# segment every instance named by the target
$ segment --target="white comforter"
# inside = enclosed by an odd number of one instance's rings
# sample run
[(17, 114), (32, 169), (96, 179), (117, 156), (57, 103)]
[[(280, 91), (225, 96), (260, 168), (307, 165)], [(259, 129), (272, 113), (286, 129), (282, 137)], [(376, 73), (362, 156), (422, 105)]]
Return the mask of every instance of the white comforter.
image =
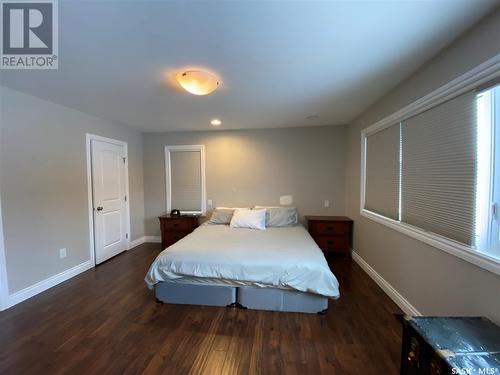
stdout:
[(146, 282), (151, 289), (158, 282), (167, 280), (180, 282), (243, 285), (289, 289), (313, 293), (335, 298), (339, 297), (338, 281), (330, 270), (324, 255), (304, 227), (300, 225), (292, 227), (269, 228), (262, 230), (231, 228), (226, 225), (202, 225), (193, 232), (159, 254), (151, 266), (145, 278)]

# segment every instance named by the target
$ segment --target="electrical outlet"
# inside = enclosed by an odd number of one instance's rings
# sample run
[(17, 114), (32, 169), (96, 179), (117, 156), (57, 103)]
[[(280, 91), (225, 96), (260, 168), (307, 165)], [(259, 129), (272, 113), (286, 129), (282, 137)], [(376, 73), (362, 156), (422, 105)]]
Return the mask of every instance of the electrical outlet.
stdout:
[(66, 257), (67, 256), (67, 252), (66, 248), (61, 249), (59, 251), (59, 255), (61, 259)]
[(329, 200), (325, 200), (324, 202), (324, 206), (325, 208), (329, 208), (330, 206), (330, 201)]
[(211, 199), (208, 199), (208, 206), (212, 207), (213, 205), (213, 203)]

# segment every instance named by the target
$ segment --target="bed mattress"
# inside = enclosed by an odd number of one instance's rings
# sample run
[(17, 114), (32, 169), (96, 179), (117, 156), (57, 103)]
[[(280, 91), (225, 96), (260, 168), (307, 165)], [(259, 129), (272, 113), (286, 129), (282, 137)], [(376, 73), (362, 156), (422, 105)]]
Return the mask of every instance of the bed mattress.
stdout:
[(151, 266), (146, 276), (145, 281), (151, 289), (157, 282), (166, 281), (190, 284), (200, 284), (246, 286), (265, 288), (277, 288), (312, 293), (332, 298), (339, 298), (338, 282), (331, 271), (322, 252), (303, 226), (267, 228), (266, 230), (258, 230), (238, 228), (231, 228), (226, 225), (213, 225), (205, 224), (160, 253)]

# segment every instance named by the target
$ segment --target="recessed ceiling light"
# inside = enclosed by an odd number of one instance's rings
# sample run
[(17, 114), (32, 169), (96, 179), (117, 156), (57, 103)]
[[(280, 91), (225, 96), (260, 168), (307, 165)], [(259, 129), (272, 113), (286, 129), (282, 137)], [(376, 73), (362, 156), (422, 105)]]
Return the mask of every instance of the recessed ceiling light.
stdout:
[(185, 90), (194, 95), (206, 95), (211, 93), (216, 90), (220, 83), (218, 77), (214, 74), (206, 71), (200, 70), (186, 70), (188, 71), (183, 71), (177, 74), (176, 78), (178, 82)]
[(213, 119), (210, 121), (211, 125), (216, 126), (218, 126), (222, 124), (222, 121), (219, 119)]
[(314, 120), (319, 119), (319, 116), (317, 115), (310, 115), (305, 118), (308, 120)]

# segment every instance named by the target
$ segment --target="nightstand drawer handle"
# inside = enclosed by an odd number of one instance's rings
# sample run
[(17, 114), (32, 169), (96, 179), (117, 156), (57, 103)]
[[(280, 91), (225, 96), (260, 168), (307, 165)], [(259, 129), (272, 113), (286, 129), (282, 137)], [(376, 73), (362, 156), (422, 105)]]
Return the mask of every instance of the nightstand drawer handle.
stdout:
[(408, 354), (407, 360), (409, 365), (415, 365), (419, 360), (419, 344), (417, 340), (413, 337), (411, 338), (410, 351)]
[(178, 223), (174, 223), (173, 225), (174, 227), (178, 227), (180, 225)]
[(329, 245), (333, 245), (334, 243), (334, 241), (332, 240), (328, 240), (327, 243)]
[(328, 226), (330, 227), (327, 227), (328, 232), (329, 231), (333, 231), (334, 228), (332, 226)]

